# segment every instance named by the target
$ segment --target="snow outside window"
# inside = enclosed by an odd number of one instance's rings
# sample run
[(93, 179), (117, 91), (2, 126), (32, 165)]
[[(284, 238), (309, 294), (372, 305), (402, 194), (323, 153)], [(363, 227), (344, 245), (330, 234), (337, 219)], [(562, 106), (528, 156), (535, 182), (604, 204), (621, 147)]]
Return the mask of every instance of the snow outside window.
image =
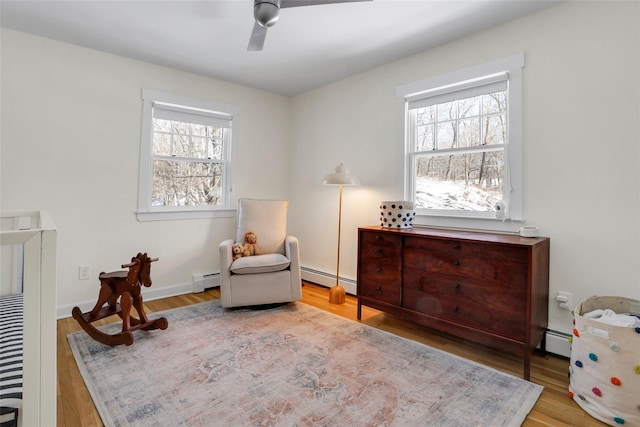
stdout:
[[(441, 217), (437, 225), (458, 225), (467, 218), (482, 219), (521, 220), (522, 214), (521, 69), (523, 65), (523, 55), (463, 70), (400, 88), (398, 93), (403, 96), (405, 112), (405, 198), (413, 202), (417, 215), (427, 218)], [(442, 217), (452, 218), (454, 223), (442, 224)]]

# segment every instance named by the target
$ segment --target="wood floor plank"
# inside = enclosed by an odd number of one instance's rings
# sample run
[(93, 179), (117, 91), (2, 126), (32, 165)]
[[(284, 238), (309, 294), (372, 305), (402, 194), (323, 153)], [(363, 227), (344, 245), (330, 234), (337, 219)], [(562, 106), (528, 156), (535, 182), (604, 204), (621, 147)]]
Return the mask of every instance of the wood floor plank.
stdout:
[[(539, 427), (546, 426), (561, 427), (568, 426), (591, 427), (602, 427), (606, 425), (588, 415), (567, 395), (568, 381), (568, 360), (551, 356), (534, 355), (532, 359), (531, 372), (531, 380), (546, 387), (540, 398), (524, 423), (523, 427)], [(81, 330), (74, 318), (65, 318), (57, 321), (57, 361), (58, 365), (57, 394), (57, 427), (99, 427), (103, 425), (80, 374), (66, 337), (70, 333)], [(474, 361), (517, 376), (522, 376), (522, 363), (520, 359), (473, 344), (438, 332), (432, 331), (391, 315), (363, 306), (361, 322), (389, 332)], [(320, 286), (305, 282), (303, 288), (303, 302), (351, 320), (356, 320), (357, 299), (348, 295), (344, 304), (339, 305), (329, 304), (328, 289)], [(210, 289), (201, 293), (183, 295), (144, 303), (145, 309), (152, 318), (152, 313), (208, 301), (219, 298), (219, 289)], [(102, 320), (102, 324), (120, 320), (115, 317)]]

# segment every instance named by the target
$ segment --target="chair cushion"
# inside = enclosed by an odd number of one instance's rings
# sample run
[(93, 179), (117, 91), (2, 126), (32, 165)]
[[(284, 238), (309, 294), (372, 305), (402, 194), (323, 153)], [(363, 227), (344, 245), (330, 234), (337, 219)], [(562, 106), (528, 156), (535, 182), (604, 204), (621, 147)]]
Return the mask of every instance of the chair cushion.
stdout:
[(253, 274), (260, 273), (275, 272), (287, 269), (290, 264), (290, 260), (283, 255), (276, 253), (244, 257), (238, 259), (233, 262), (230, 269), (233, 274)]
[(257, 246), (264, 254), (279, 253), (284, 255), (284, 243), (287, 233), (287, 224), (288, 200), (270, 200), (241, 198), (238, 202), (238, 217), (236, 241), (244, 243), (244, 236), (246, 232), (251, 231), (255, 233), (257, 237)]

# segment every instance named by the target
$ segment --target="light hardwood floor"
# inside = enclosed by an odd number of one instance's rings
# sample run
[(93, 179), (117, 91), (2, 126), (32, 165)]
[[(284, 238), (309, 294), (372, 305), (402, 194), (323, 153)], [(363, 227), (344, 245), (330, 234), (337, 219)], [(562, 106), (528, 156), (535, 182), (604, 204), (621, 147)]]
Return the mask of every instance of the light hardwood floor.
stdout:
[[(568, 377), (568, 360), (551, 356), (532, 355), (531, 380), (545, 387), (543, 393), (523, 424), (528, 427), (539, 426), (568, 426), (595, 427), (606, 426), (580, 409), (567, 395)], [(80, 427), (103, 426), (73, 357), (65, 335), (81, 329), (74, 319), (66, 318), (57, 321), (57, 361), (58, 365), (57, 402), (57, 427)], [(474, 345), (458, 339), (431, 331), (398, 318), (363, 306), (362, 322), (369, 325), (431, 346), (518, 376), (522, 376), (522, 362), (517, 358)], [(303, 302), (355, 321), (357, 300), (349, 295), (343, 305), (333, 305), (328, 302), (328, 289), (306, 282), (303, 291)], [(219, 292), (216, 288), (197, 294), (189, 294), (145, 303), (146, 314), (219, 298)]]

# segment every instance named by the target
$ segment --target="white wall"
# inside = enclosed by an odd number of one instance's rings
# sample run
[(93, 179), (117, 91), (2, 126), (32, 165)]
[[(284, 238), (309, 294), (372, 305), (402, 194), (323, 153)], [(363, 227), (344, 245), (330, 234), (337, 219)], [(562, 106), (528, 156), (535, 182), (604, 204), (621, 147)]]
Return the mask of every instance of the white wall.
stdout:
[[(555, 295), (558, 290), (572, 292), (573, 304), (594, 294), (623, 296), (640, 299), (640, 119), (639, 99), (640, 11), (638, 2), (567, 2), (538, 13), (442, 47), (419, 54), (295, 97), (292, 106), (292, 179), (291, 197), (295, 202), (292, 226), (300, 239), (304, 265), (327, 272), (335, 272), (337, 189), (320, 185), (322, 176), (342, 160), (363, 182), (363, 187), (345, 189), (341, 275), (355, 280), (357, 226), (377, 224), (379, 200), (402, 199), (402, 128), (401, 101), (396, 98), (396, 87), (444, 73), (519, 53), (525, 52), (524, 87), (524, 207), (526, 224), (539, 226), (543, 234), (551, 237), (550, 294)], [(550, 301), (550, 328), (566, 332), (571, 330), (571, 314)]]
[[(234, 236), (235, 219), (217, 219), (138, 222), (134, 213), (137, 207), (139, 154), (142, 110), (141, 89), (146, 88), (206, 99), (239, 107), (241, 116), (233, 123), (239, 135), (233, 153), (240, 166), (234, 170), (234, 197), (262, 197), (285, 198), (288, 194), (290, 99), (228, 83), (3, 29), (1, 35), (1, 91), (1, 144), (1, 206), (3, 210), (45, 209), (52, 215), (58, 228), (58, 306), (69, 308), (77, 304), (96, 301), (99, 287), (97, 277), (100, 272), (117, 270), (140, 250), (160, 259), (152, 268), (153, 292), (183, 284), (190, 290), (193, 273), (219, 272), (217, 245), (220, 241)], [(92, 280), (78, 281), (78, 265), (92, 265)]]
[[(522, 19), (352, 77), (290, 99), (240, 86), (2, 29), (1, 192), (2, 210), (47, 209), (58, 225), (58, 305), (63, 307), (96, 300), (98, 282), (77, 280), (79, 264), (91, 264), (95, 278), (101, 270), (111, 270), (141, 249), (161, 259), (152, 268), (155, 289), (190, 283), (192, 273), (218, 271), (217, 242), (233, 236), (234, 220), (189, 220), (139, 223), (135, 218), (141, 106), (140, 91), (144, 87), (240, 106), (239, 143), (234, 153), (241, 167), (235, 171), (235, 196), (286, 197), (290, 199), (290, 230), (300, 238), (303, 266), (335, 274), (338, 188), (321, 186), (322, 177), (343, 161), (363, 180), (363, 186), (344, 190), (341, 276), (356, 278), (356, 227), (377, 223), (379, 200), (402, 197), (400, 100), (395, 97), (398, 86), (524, 51), (525, 219), (551, 238), (551, 295), (560, 290), (572, 292), (575, 303), (593, 294), (613, 294), (640, 299), (640, 122), (639, 89), (640, 11), (637, 2), (567, 2)], [(571, 315), (550, 305), (550, 328), (570, 331)]]

